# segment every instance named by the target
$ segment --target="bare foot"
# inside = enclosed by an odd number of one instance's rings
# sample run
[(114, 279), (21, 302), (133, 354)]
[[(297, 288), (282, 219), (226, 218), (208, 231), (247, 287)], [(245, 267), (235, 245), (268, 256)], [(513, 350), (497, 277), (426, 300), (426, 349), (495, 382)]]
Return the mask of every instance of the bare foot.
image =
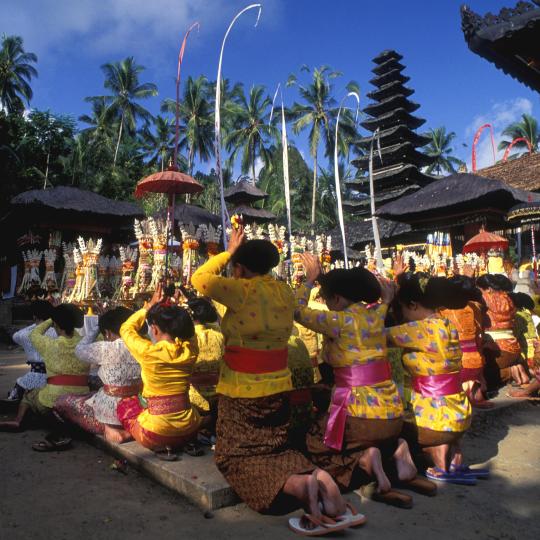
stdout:
[(346, 509), (346, 503), (341, 494), (338, 486), (328, 473), (320, 469), (317, 469), (312, 473), (318, 483), (318, 492), (323, 505), (325, 515), (332, 517), (336, 517), (345, 513)]
[[(306, 512), (314, 516), (315, 518), (320, 519), (321, 513), (318, 500), (319, 492), (319, 484), (316, 478), (314, 474), (295, 474), (290, 476), (285, 483), (283, 487), (283, 492), (294, 497), (301, 502), (303, 507)], [(305, 527), (310, 529), (313, 525), (306, 520)]]
[(104, 436), (106, 440), (112, 443), (119, 444), (127, 441), (132, 439), (132, 436), (126, 431), (121, 428), (114, 427), (109, 425), (104, 425)]
[(20, 423), (16, 421), (3, 421), (5, 422), (0, 422), (0, 431), (16, 431), (21, 428), (20, 427)]
[(412, 459), (408, 445), (405, 440), (400, 438), (398, 441), (398, 445), (396, 451), (393, 456), (395, 461), (399, 479), (405, 482), (416, 478), (417, 473), (417, 469)]
[(371, 447), (365, 450), (359, 461), (361, 468), (366, 471), (368, 475), (375, 477), (378, 485), (377, 491), (381, 493), (388, 492), (391, 488), (391, 484), (383, 468), (381, 454), (379, 448)]

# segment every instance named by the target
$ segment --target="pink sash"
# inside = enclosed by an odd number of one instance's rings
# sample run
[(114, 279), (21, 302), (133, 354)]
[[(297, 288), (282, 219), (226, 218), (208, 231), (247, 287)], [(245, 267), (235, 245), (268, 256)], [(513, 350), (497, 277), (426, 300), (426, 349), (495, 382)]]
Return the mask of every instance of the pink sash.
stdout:
[(384, 360), (363, 365), (359, 365), (343, 368), (334, 368), (335, 386), (329, 410), (329, 415), (324, 438), (324, 442), (327, 447), (340, 451), (343, 443), (343, 439), (347, 414), (347, 408), (351, 393), (352, 387), (363, 386), (371, 386), (386, 381), (391, 380), (391, 368), (388, 360)]
[(454, 373), (434, 375), (430, 376), (419, 376), (413, 378), (413, 390), (423, 396), (421, 397), (433, 397), (437, 398), (449, 395), (457, 394), (463, 391), (461, 384), (461, 376), (459, 372), (454, 372)]
[(463, 353), (473, 353), (478, 352), (478, 350), (477, 345), (475, 340), (463, 340), (461, 341), (460, 342), (460, 347)]

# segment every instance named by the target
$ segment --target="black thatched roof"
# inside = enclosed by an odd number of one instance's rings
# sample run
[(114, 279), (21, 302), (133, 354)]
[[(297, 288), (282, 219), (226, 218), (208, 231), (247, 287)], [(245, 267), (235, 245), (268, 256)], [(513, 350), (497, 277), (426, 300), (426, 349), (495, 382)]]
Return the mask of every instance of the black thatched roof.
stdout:
[(369, 81), (372, 85), (380, 88), (385, 85), (389, 83), (397, 81), (404, 85), (410, 80), (410, 77), (403, 75), (399, 69), (394, 69), (382, 74), (376, 76)]
[[(183, 204), (177, 204), (175, 207), (174, 218), (176, 222), (188, 224), (191, 223), (196, 226), (203, 224), (211, 224), (216, 226), (221, 224), (221, 218), (218, 216), (197, 205)], [(166, 208), (157, 214), (157, 217), (165, 218), (167, 213)]]
[[(423, 147), (431, 141), (430, 137), (418, 134), (402, 124), (386, 129), (379, 132), (379, 136), (381, 145), (383, 147), (398, 143), (404, 140), (408, 141), (416, 147)], [(363, 148), (369, 148), (371, 144), (372, 136), (360, 137), (355, 143)]]
[[(422, 186), (432, 182), (434, 178), (421, 172), (415, 165), (401, 162), (397, 164), (375, 170), (373, 173), (373, 177), (376, 195), (383, 189), (389, 189), (398, 186), (403, 186), (417, 184)], [(351, 188), (365, 193), (369, 193), (369, 177), (362, 177), (345, 182)]]
[[(400, 143), (385, 147), (381, 149), (382, 163), (378, 153), (375, 153), (373, 157), (373, 166), (375, 170), (384, 166), (389, 166), (398, 163), (407, 163), (419, 167), (423, 167), (432, 163), (435, 158), (417, 151), (412, 143), (405, 141)], [(352, 160), (352, 164), (357, 168), (363, 171), (368, 171), (369, 167), (369, 155), (363, 155)]]
[(385, 205), (378, 209), (377, 215), (389, 219), (393, 219), (408, 223), (413, 223), (436, 219), (442, 220), (453, 215), (465, 215), (487, 209), (505, 214), (513, 205), (531, 200), (540, 200), (540, 195), (513, 188), (500, 181), (465, 173), (458, 173), (433, 182), (420, 190)]
[(419, 108), (421, 105), (408, 99), (408, 97), (402, 94), (394, 94), (390, 96), (370, 104), (363, 109), (365, 113), (371, 116), (377, 116), (398, 108), (402, 108), (409, 112), (413, 112)]
[(376, 75), (380, 75), (395, 69), (401, 71), (405, 69), (405, 66), (398, 61), (396, 58), (391, 58), (377, 65), (372, 69), (372, 73)]
[[(347, 223), (345, 230), (348, 249), (352, 249), (359, 250), (364, 249), (365, 245), (373, 241), (373, 232), (371, 219), (364, 221)], [(380, 237), (383, 244), (390, 244), (397, 241), (403, 236), (411, 232), (411, 227), (406, 224), (379, 218), (377, 221)], [(329, 233), (332, 237), (333, 251), (343, 252), (340, 228), (336, 228)]]
[(416, 129), (425, 123), (425, 119), (418, 118), (412, 115), (403, 108), (398, 108), (385, 113), (375, 118), (369, 118), (360, 123), (362, 126), (369, 131), (374, 132), (377, 128), (384, 129), (396, 126), (400, 124), (405, 125), (412, 129)]
[[(385, 190), (375, 194), (375, 204), (377, 208), (384, 204), (388, 203), (411, 192), (419, 190), (421, 186), (414, 184), (403, 186), (397, 189)], [(356, 199), (347, 201), (343, 201), (343, 208), (355, 215), (361, 215), (370, 214), (371, 210), (370, 205), (370, 197), (366, 195), (364, 198)]]
[(264, 199), (268, 196), (267, 193), (260, 189), (248, 179), (241, 179), (226, 190), (225, 189), (224, 197), (227, 202), (236, 205), (249, 203)]
[(24, 192), (16, 196), (11, 200), (11, 204), (17, 206), (27, 206), (48, 207), (52, 209), (59, 210), (99, 214), (111, 216), (132, 217), (134, 218), (143, 217), (144, 213), (138, 205), (133, 202), (112, 200), (90, 191), (68, 186), (60, 186), (41, 190), (37, 189)]
[(386, 98), (392, 96), (390, 95), (399, 94), (403, 95), (407, 97), (413, 94), (415, 92), (412, 88), (404, 86), (402, 82), (398, 81), (392, 81), (378, 88), (367, 93), (367, 97), (374, 100), (378, 101)]
[(230, 215), (236, 214), (244, 216), (244, 221), (247, 223), (255, 222), (256, 223), (264, 223), (269, 222), (276, 219), (276, 216), (271, 212), (267, 210), (252, 207), (250, 206), (242, 205), (234, 208), (230, 213)]
[(466, 6), (461, 7), (462, 28), (467, 44), (471, 50), (494, 64), (500, 69), (536, 91), (540, 91), (540, 56), (539, 51), (540, 13), (540, 4), (538, 0), (531, 2), (519, 1), (514, 8), (504, 8), (496, 15), (489, 13), (483, 17), (473, 12)]
[(404, 57), (394, 50), (389, 49), (383, 51), (373, 58), (373, 62), (376, 64), (381, 64), (391, 59), (398, 60), (396, 61), (401, 61)]

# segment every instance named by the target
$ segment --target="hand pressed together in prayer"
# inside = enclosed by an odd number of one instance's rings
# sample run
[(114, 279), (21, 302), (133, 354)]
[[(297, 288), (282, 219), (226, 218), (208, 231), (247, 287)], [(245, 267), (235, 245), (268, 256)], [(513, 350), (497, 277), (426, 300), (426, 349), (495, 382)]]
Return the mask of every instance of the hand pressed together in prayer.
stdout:
[(300, 256), (301, 261), (305, 269), (306, 281), (307, 285), (312, 285), (318, 278), (322, 272), (321, 264), (318, 257), (312, 254), (308, 253), (301, 253)]
[(378, 279), (381, 289), (381, 300), (383, 304), (390, 304), (395, 296), (396, 290), (396, 285), (393, 281), (380, 277)]
[(232, 256), (240, 246), (244, 243), (245, 239), (244, 229), (243, 225), (239, 225), (238, 228), (232, 230), (230, 239), (229, 240), (227, 252), (228, 251)]
[(148, 311), (151, 308), (155, 305), (159, 303), (164, 299), (163, 289), (163, 285), (161, 282), (157, 284), (155, 291), (152, 297), (149, 302), (147, 302), (146, 306), (145, 306)]

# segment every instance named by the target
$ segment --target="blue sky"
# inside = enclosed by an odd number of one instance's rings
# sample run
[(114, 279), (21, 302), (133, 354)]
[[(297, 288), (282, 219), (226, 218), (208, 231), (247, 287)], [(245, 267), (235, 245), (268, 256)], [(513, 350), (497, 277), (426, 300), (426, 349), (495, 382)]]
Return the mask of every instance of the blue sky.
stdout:
[[(485, 121), (494, 123), (496, 140), (506, 124), (519, 118), (523, 112), (537, 114), (539, 96), (467, 49), (460, 27), (460, 0), (263, 0), (263, 11), (258, 27), (254, 29), (255, 11), (245, 13), (231, 33), (225, 52), (223, 76), (246, 84), (264, 84), (271, 96), (278, 82), (284, 82), (291, 72), (298, 72), (301, 65), (318, 66), (326, 63), (345, 74), (336, 81), (336, 98), (340, 99), (349, 80), (359, 81), (363, 107), (367, 102), (365, 96), (372, 88), (367, 81), (371, 78), (372, 58), (383, 49), (394, 48), (404, 55), (411, 86), (416, 90), (413, 99), (422, 105), (416, 114), (427, 120), (426, 128), (443, 125), (456, 133), (456, 154), (470, 162), (470, 147), (475, 128)], [(200, 32), (191, 35), (183, 65), (183, 78), (203, 74), (215, 80), (221, 39), (233, 15), (250, 2), (234, 0), (1, 0), (0, 33), (23, 35), (26, 48), (38, 55), (39, 78), (33, 82), (34, 96), (32, 107), (78, 116), (88, 110), (84, 97), (103, 93), (103, 78), (99, 65), (131, 55), (147, 68), (141, 80), (156, 82), (161, 95), (147, 103), (149, 109), (157, 113), (161, 99), (173, 96), (178, 49), (185, 30), (195, 19), (201, 23)], [(481, 14), (514, 5), (517, 0), (469, 0), (468, 5)], [(487, 135), (479, 146), (479, 166), (493, 163)], [(288, 103), (297, 98), (294, 89), (287, 89), (284, 97)], [(297, 144), (307, 154), (303, 137)]]

